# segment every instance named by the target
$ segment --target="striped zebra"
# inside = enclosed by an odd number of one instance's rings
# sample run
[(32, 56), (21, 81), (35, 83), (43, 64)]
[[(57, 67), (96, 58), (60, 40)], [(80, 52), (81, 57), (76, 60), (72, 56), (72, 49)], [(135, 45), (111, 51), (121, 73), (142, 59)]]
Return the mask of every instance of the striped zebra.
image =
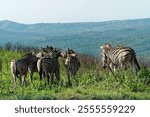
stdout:
[(25, 85), (27, 73), (28, 72), (28, 68), (29, 68), (33, 60), (33, 56), (34, 57), (32, 53), (28, 53), (21, 58), (21, 59), (16, 60), (12, 60), (11, 63), (11, 70), (14, 80), (14, 88), (16, 88), (16, 77), (18, 77), (20, 81), (21, 86), (22, 85)]
[(129, 47), (120, 46), (112, 47), (111, 44), (107, 43), (105, 43), (102, 47), (101, 45), (102, 53), (102, 64), (105, 69), (105, 67), (109, 67), (114, 71), (116, 71), (116, 69), (121, 68), (121, 69), (123, 68), (127, 68), (129, 64), (130, 65), (132, 66), (132, 71), (135, 73), (137, 73), (140, 68), (139, 64), (137, 60), (136, 55), (133, 49)]
[(73, 50), (69, 49), (68, 49), (65, 54), (64, 57), (66, 58), (65, 61), (66, 71), (67, 73), (68, 83), (71, 84), (70, 76), (76, 77), (75, 76), (77, 73), (80, 67), (80, 62), (76, 55), (76, 54)]
[(42, 80), (45, 75), (47, 78), (48, 85), (49, 83), (51, 78), (51, 83), (53, 83), (53, 81), (54, 75), (55, 75), (58, 82), (60, 81), (60, 65), (58, 59), (61, 55), (61, 52), (56, 49), (52, 49), (54, 50), (50, 52), (51, 51), (46, 51), (49, 52), (45, 55), (49, 54), (51, 56), (46, 57), (48, 56), (42, 58), (40, 62), (39, 62), (37, 66), (38, 66), (39, 71), (41, 71), (40, 74), (41, 72), (40, 76)]
[[(36, 54), (36, 58), (37, 56), (39, 58), (37, 62), (37, 69), (39, 73), (40, 77), (40, 80), (42, 80), (42, 78), (46, 75), (42, 74), (42, 72), (41, 63), (43, 58), (51, 58), (52, 56), (51, 52), (52, 53), (54, 49), (52, 46), (47, 46), (46, 48), (42, 48), (41, 46), (41, 51), (40, 52)], [(43, 76), (42, 77), (42, 75), (43, 75)]]

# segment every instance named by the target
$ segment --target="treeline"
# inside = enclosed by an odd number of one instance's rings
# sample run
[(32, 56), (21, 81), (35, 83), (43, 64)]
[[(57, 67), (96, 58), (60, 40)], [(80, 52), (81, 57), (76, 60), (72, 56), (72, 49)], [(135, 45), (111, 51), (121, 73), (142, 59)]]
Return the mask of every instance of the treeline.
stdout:
[(19, 52), (26, 52), (24, 53), (29, 52), (34, 50), (35, 52), (39, 51), (39, 48), (38, 47), (34, 47), (33, 45), (33, 47), (26, 45), (18, 43), (14, 43), (14, 44), (10, 42), (8, 42), (2, 45), (0, 45), (0, 50), (12, 51)]
[[(40, 49), (39, 47), (31, 46), (31, 45), (29, 46), (24, 44), (16, 43), (6, 42), (8, 43), (6, 43), (2, 45), (0, 45), (0, 50), (3, 51), (10, 51), (21, 52), (25, 53), (29, 52), (33, 52), (37, 53), (41, 50)], [(100, 56), (94, 57), (91, 56), (86, 54), (78, 54), (79, 59), (82, 61), (82, 65), (85, 67), (89, 67), (93, 65), (97, 66), (98, 67), (99, 65), (99, 68), (102, 64)], [(140, 56), (136, 57), (138, 58), (139, 63), (142, 69), (143, 68), (149, 68), (150, 66), (150, 61), (148, 56), (148, 58)], [(1, 64), (1, 59), (0, 62)]]

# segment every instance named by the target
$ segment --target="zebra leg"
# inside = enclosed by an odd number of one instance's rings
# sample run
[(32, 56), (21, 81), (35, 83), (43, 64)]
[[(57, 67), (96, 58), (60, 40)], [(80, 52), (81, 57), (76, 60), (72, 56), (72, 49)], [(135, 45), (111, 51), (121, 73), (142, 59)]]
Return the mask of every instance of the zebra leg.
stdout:
[(70, 71), (71, 70), (67, 69), (67, 73), (68, 85), (71, 86), (72, 84), (70, 78)]
[(40, 81), (44, 79), (45, 76), (44, 73), (45, 75), (44, 71), (41, 70), (37, 73), (39, 73), (39, 77)]
[(121, 63), (120, 68), (121, 69), (123, 69), (123, 63)]
[(55, 69), (55, 75), (58, 83), (59, 85), (60, 77), (60, 70), (58, 68), (56, 71)]
[(39, 73), (40, 81), (43, 79), (42, 74), (42, 72), (40, 70)]
[(21, 80), (22, 80), (21, 85), (23, 86), (25, 83), (25, 75), (22, 75)]
[(31, 70), (30, 75), (30, 80), (32, 84), (33, 76), (33, 72)]
[(14, 89), (16, 89), (16, 75), (13, 74), (14, 82)]
[(22, 83), (22, 86), (26, 86), (26, 80), (27, 72), (25, 73), (22, 75), (21, 74), (22, 78), (21, 76)]
[(49, 84), (50, 74), (48, 73), (46, 74), (47, 80), (48, 86)]
[(77, 73), (77, 69), (73, 69), (75, 70), (72, 70), (72, 74), (74, 80)]
[(44, 79), (44, 71), (42, 70), (42, 66), (39, 71), (40, 82), (42, 79)]
[(115, 72), (116, 70), (113, 64), (111, 63), (110, 62), (108, 67), (111, 67), (109, 68)]
[(52, 73), (51, 76), (51, 84), (53, 84), (54, 78), (54, 73)]
[(28, 69), (30, 76), (30, 80), (32, 83), (32, 73), (30, 68), (28, 68)]
[(22, 84), (22, 77), (23, 76), (19, 75), (18, 76), (20, 83), (20, 87)]
[(45, 83), (46, 86), (47, 84), (47, 76), (48, 78), (47, 73), (46, 71), (42, 71), (41, 74), (42, 78), (41, 76), (42, 79), (41, 80), (43, 79)]

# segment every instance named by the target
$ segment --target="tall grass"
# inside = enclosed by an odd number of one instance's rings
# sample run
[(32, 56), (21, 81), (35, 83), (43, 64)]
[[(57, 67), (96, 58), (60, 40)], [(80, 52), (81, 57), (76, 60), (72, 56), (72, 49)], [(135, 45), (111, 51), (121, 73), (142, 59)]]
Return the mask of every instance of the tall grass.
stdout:
[(64, 59), (62, 58), (59, 59), (60, 65), (61, 81), (60, 85), (54, 82), (54, 84), (50, 85), (45, 84), (45, 81), (39, 81), (39, 78), (38, 73), (34, 73), (33, 79), (33, 83), (30, 82), (29, 75), (29, 73), (27, 77), (27, 86), (21, 86), (19, 85), (19, 81), (17, 78), (17, 87), (15, 90), (13, 87), (13, 79), (10, 70), (10, 61), (15, 58), (16, 59), (20, 58), (24, 53), (9, 51), (0, 51), (0, 62), (1, 66), (0, 79), (0, 99), (17, 99), (21, 100), (24, 99), (49, 100), (54, 99), (52, 100), (59, 99), (150, 99), (150, 70), (149, 66), (143, 67), (142, 65), (142, 68), (139, 72), (137, 76), (133, 75), (131, 71), (129, 70), (125, 71), (121, 71), (115, 72), (115, 78), (111, 73), (111, 72), (103, 70), (101, 67), (101, 63), (96, 59), (89, 56), (83, 55), (78, 55), (79, 59), (81, 62), (81, 67), (77, 75), (74, 79), (72, 78), (71, 77), (72, 86), (69, 86), (68, 84), (65, 67), (64, 66)]

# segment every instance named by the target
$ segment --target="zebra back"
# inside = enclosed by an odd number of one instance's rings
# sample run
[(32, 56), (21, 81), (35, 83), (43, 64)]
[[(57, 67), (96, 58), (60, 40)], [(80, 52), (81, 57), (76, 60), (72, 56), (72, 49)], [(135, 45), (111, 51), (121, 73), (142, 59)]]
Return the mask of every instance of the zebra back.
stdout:
[(133, 49), (129, 47), (120, 46), (112, 47), (111, 44), (105, 43), (107, 44), (105, 44), (101, 47), (102, 51), (102, 59), (103, 67), (108, 66), (118, 67), (122, 68), (125, 67), (123, 68), (127, 67), (128, 64), (131, 64), (133, 66), (137, 66), (137, 70), (136, 71), (139, 69), (139, 65), (136, 58), (136, 55)]

